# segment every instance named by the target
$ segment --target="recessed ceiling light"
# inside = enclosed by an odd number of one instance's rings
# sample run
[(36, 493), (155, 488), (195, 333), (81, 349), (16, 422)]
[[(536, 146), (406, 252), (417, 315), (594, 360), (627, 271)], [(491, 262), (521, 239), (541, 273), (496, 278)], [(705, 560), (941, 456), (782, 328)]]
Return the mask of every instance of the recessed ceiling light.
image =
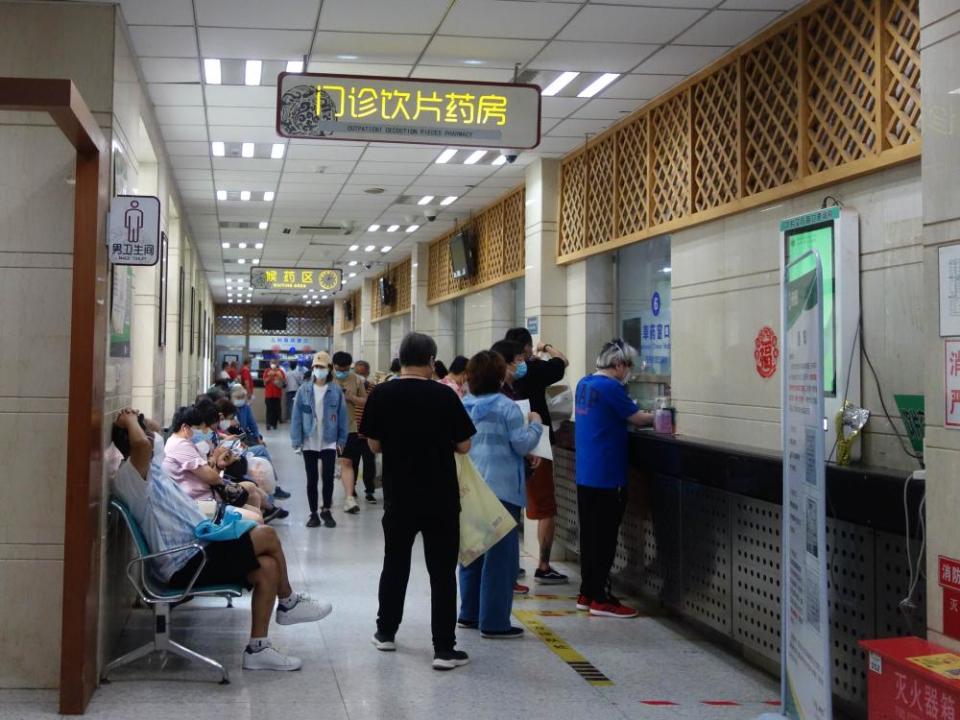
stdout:
[(213, 156), (218, 157), (225, 157), (225, 146), (224, 142), (219, 141), (215, 141), (211, 143), (211, 148)]
[(240, 193), (240, 197), (241, 201), (249, 201), (251, 195), (250, 191), (241, 191)]
[(382, 253), (386, 253), (390, 251), (392, 248), (393, 247), (388, 245), (382, 247), (381, 250)]
[(245, 264), (246, 262), (247, 261), (243, 258), (239, 258), (237, 261), (238, 264)]
[(435, 197), (431, 195), (425, 195), (418, 201), (418, 205), (422, 205), (421, 206), (429, 204)]
[(323, 295), (322, 294), (321, 299), (328, 299), (328, 296), (327, 295)]
[[(222, 241), (221, 246), (223, 249), (229, 249), (230, 247), (230, 243), (228, 242), (223, 242)], [(229, 279), (227, 282), (231, 282)]]
[(484, 64), (484, 60), (472, 59), (465, 59), (467, 60), (463, 60), (464, 64), (473, 65), (480, 65)]
[(406, 232), (411, 233), (416, 231), (420, 226), (415, 224), (411, 225), (406, 228)]
[(302, 299), (308, 299), (309, 296), (305, 294), (303, 296), (302, 294)]
[(256, 265), (260, 264), (260, 260), (259, 258), (255, 258), (252, 260), (252, 264)]
[(285, 145), (282, 143), (273, 143), (271, 150), (271, 159), (282, 159), (284, 154), (285, 149)]
[(263, 200), (266, 202), (270, 202), (274, 200), (275, 194), (273, 191), (268, 191), (264, 193)]
[(244, 281), (242, 278), (238, 278), (236, 281), (238, 285), (242, 285)]
[(371, 224), (368, 228), (368, 232), (375, 232), (379, 230), (381, 225), (377, 224)]
[(254, 156), (255, 148), (254, 143), (245, 142), (242, 143), (241, 154), (243, 158), (251, 158)]
[(370, 187), (365, 189), (364, 188), (364, 193), (368, 194), (377, 195), (384, 193), (384, 188), (380, 187)]
[(228, 299), (228, 303), (231, 304), (234, 302), (233, 299)]
[(266, 230), (268, 227), (268, 222), (266, 221), (260, 221), (257, 227), (261, 230)]
[(249, 86), (260, 86), (262, 70), (262, 61), (258, 60), (247, 60), (245, 66), (245, 84)]
[(351, 278), (355, 277), (357, 273), (356, 272), (352, 272), (350, 273), (349, 274), (349, 278)]
[(247, 248), (247, 244), (245, 242), (242, 242), (238, 243), (238, 248), (241, 249), (245, 249)]
[(355, 244), (353, 244), (348, 248), (350, 252), (356, 251), (359, 249), (359, 245)]
[(358, 261), (356, 260), (352, 260), (348, 262), (348, 266), (352, 267), (357, 265), (358, 263)]
[(207, 84), (221, 84), (221, 64), (219, 59), (205, 58), (204, 61), (204, 71)]
[(248, 299), (244, 302), (246, 302), (246, 304), (250, 304), (252, 300)]
[(248, 298), (252, 297), (252, 293), (248, 293), (247, 296)]
[(217, 195), (217, 199), (221, 201), (226, 201), (227, 199), (227, 191), (223, 190), (218, 190), (216, 194)]
[(228, 284), (232, 284), (232, 282), (233, 282), (231, 278), (226, 278), (226, 283)]
[(605, 73), (596, 80), (581, 91), (577, 96), (581, 98), (591, 98), (597, 94), (617, 79), (620, 75), (617, 73)]
[(438, 164), (444, 164), (450, 161), (457, 153), (457, 149), (453, 148), (447, 148), (436, 158), (435, 163)]
[(662, 274), (663, 273), (668, 273), (666, 274), (672, 273), (672, 267), (670, 266), (666, 266), (661, 269)]
[(542, 96), (554, 96), (570, 83), (574, 79), (579, 76), (580, 72), (573, 72), (569, 71), (562, 73), (542, 91)]
[(457, 200), (459, 196), (447, 196), (441, 201), (440, 206), (448, 206)]
[(254, 245), (255, 249), (262, 249), (264, 245), (262, 242), (259, 242)]
[(302, 60), (292, 60), (287, 62), (286, 67), (286, 71), (290, 73), (299, 73), (303, 72), (304, 64)]
[(365, 253), (366, 252), (371, 252), (375, 250), (377, 246), (373, 245), (369, 245), (364, 248)]
[(477, 150), (470, 155), (464, 162), (465, 165), (471, 165), (476, 163), (486, 155), (487, 151), (483, 150)]
[(339, 54), (338, 53), (337, 58), (343, 60), (357, 60), (358, 56), (357, 55), (349, 54)]
[(400, 229), (400, 225), (396, 224), (395, 224), (388, 226), (387, 231), (390, 233), (395, 232)]
[(502, 165), (506, 163), (507, 159), (505, 155), (501, 154), (496, 158), (494, 160), (491, 164), (494, 166), (498, 166)]

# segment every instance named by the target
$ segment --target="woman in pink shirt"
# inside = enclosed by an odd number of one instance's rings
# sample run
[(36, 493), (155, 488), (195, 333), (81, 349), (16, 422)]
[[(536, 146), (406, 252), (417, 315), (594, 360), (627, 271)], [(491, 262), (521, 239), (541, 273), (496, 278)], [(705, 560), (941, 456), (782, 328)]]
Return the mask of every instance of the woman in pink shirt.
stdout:
[(464, 356), (457, 356), (450, 365), (448, 373), (440, 382), (452, 388), (462, 400), (467, 393), (466, 382), (466, 369), (468, 361)]

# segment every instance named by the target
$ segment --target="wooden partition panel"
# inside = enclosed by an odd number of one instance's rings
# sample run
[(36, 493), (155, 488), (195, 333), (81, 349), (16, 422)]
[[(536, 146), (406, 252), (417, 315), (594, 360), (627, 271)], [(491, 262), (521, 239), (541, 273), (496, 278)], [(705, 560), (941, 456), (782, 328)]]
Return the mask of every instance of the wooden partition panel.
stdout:
[(775, 26), (562, 159), (557, 262), (566, 263), (663, 233), (701, 223), (916, 158), (921, 152), (920, 131), (919, 0), (812, 0)]
[[(408, 258), (392, 266), (385, 271), (374, 277), (371, 310), (371, 318), (374, 322), (409, 312), (411, 308), (412, 292), (411, 283), (412, 259)], [(396, 289), (396, 298), (393, 305), (386, 306), (381, 303), (379, 291), (379, 282), (382, 277), (387, 277), (389, 281)]]

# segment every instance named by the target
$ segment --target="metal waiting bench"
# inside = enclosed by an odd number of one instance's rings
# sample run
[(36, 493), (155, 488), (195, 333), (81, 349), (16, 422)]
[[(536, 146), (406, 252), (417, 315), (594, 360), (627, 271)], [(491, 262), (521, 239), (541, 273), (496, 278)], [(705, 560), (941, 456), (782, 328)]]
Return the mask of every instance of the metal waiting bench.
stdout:
[[(167, 652), (189, 660), (194, 660), (219, 671), (221, 675), (221, 684), (229, 684), (229, 677), (226, 668), (214, 659), (202, 655), (172, 640), (170, 636), (170, 617), (173, 606), (193, 597), (219, 597), (228, 599), (228, 605), (232, 605), (232, 599), (242, 595), (243, 589), (240, 585), (222, 585), (195, 587), (195, 582), (206, 562), (206, 555), (201, 544), (194, 543), (156, 553), (150, 553), (142, 531), (128, 507), (122, 502), (114, 498), (109, 505), (121, 515), (129, 531), (137, 554), (127, 565), (126, 574), (142, 602), (153, 608), (154, 617), (154, 637), (152, 641), (110, 662), (102, 673), (103, 681), (115, 669), (157, 652)], [(147, 566), (149, 560), (190, 550), (196, 549), (203, 553), (201, 564), (187, 586), (181, 590), (173, 589), (156, 579)]]

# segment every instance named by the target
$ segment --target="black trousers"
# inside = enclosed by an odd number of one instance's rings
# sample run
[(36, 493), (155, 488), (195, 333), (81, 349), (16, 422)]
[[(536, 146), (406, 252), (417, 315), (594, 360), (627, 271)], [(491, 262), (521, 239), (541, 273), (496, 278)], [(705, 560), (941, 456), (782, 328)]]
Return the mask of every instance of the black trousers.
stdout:
[(337, 461), (336, 450), (330, 449), (321, 451), (304, 450), (303, 455), (307, 479), (307, 493), (310, 512), (315, 514), (318, 510), (318, 485), (319, 479), (318, 464), (322, 466), (322, 496), (323, 502), (322, 509), (327, 510), (331, 509), (334, 481), (335, 464)]
[(359, 474), (360, 461), (363, 460), (363, 482), (366, 494), (371, 496), (375, 491), (375, 483), (376, 469), (374, 453), (370, 449), (367, 440), (356, 433), (350, 433), (343, 451), (342, 456), (350, 459), (356, 478)]
[(280, 423), (281, 417), (281, 398), (277, 397), (278, 398), (265, 398), (266, 412), (266, 425), (268, 429), (276, 429)]
[(387, 509), (382, 520), (385, 545), (384, 562), (379, 585), (379, 608), (377, 624), (379, 632), (392, 637), (397, 632), (402, 620), (405, 597), (410, 572), (412, 548), (417, 534), (422, 534), (425, 560), (431, 583), (431, 623), (433, 644), (436, 651), (452, 650), (456, 644), (455, 631), (457, 612), (457, 567), (459, 551), (459, 514), (454, 511), (443, 514), (428, 510), (422, 511), (406, 509)]
[(607, 598), (610, 572), (615, 558), (619, 529), (627, 502), (627, 488), (611, 489), (577, 485), (577, 492), (580, 539), (581, 584), (579, 593), (592, 600), (603, 601)]

